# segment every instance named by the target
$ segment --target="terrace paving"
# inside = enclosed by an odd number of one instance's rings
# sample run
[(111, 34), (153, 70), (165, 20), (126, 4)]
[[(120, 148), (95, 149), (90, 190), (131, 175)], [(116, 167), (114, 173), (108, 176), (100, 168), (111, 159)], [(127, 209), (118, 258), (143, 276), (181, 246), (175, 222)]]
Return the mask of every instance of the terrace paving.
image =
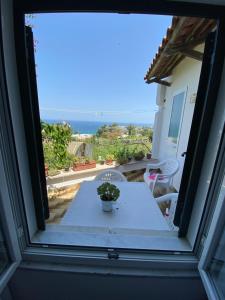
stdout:
[(88, 177), (94, 177), (104, 170), (111, 169), (113, 168), (123, 173), (125, 172), (129, 172), (146, 168), (146, 164), (156, 162), (158, 161), (154, 159), (145, 159), (141, 161), (132, 161), (124, 165), (116, 165), (115, 161), (112, 165), (102, 165), (98, 164), (97, 163), (96, 168), (86, 170), (78, 171), (73, 171), (71, 170), (67, 172), (63, 172), (57, 175), (53, 176), (49, 176), (47, 179), (47, 185), (49, 185), (66, 182), (74, 180), (85, 179)]

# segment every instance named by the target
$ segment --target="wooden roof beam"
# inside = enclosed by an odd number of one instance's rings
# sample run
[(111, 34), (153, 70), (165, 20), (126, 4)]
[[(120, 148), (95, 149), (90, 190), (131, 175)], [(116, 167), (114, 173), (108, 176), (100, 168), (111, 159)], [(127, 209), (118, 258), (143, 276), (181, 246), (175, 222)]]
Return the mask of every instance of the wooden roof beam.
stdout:
[(167, 86), (168, 87), (172, 86), (171, 85), (171, 83), (164, 80), (158, 79), (159, 78), (154, 78), (150, 80), (145, 81), (147, 82), (145, 83), (151, 84), (152, 83), (156, 83)]
[(203, 57), (203, 53), (193, 49), (188, 48), (190, 47), (183, 46), (185, 47), (168, 48), (165, 54), (169, 57), (175, 56), (175, 55), (179, 53), (187, 57), (189, 57), (195, 59), (199, 61), (202, 61)]
[(198, 60), (198, 61), (202, 61), (203, 59), (203, 53), (200, 52), (192, 49), (182, 49), (184, 50), (179, 50), (179, 52), (187, 57)]

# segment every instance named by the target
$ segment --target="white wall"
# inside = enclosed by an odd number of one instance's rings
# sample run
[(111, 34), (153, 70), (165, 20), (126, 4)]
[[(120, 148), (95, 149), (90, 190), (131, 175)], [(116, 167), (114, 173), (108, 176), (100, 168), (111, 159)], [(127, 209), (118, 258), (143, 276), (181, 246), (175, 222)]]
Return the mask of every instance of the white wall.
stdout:
[[(181, 156), (182, 153), (186, 151), (187, 147), (193, 113), (195, 104), (190, 102), (191, 96), (197, 92), (199, 79), (201, 68), (201, 62), (189, 58), (185, 58), (173, 71), (173, 73), (171, 77), (166, 80), (173, 83), (171, 86), (166, 88), (165, 95), (159, 90), (163, 87), (158, 88), (157, 103), (159, 105), (159, 95), (162, 95), (163, 98), (159, 107), (161, 117), (157, 116), (158, 120), (160, 118), (161, 122), (160, 127), (161, 125), (160, 131), (158, 125), (156, 130), (157, 134), (157, 138), (153, 139), (153, 143), (158, 143), (158, 145), (154, 145), (153, 148), (158, 150), (158, 154), (154, 153), (153, 157), (155, 157), (161, 160), (171, 157), (176, 157), (180, 160), (181, 167), (178, 173), (174, 177), (173, 184), (178, 191), (182, 174), (184, 160)], [(172, 147), (171, 143), (168, 139), (168, 134), (172, 107), (173, 99), (174, 94), (182, 90), (186, 90), (186, 96), (181, 124), (180, 133), (178, 143), (176, 149)], [(203, 46), (200, 46), (196, 49), (203, 51)], [(162, 104), (164, 99), (166, 100), (164, 104)]]

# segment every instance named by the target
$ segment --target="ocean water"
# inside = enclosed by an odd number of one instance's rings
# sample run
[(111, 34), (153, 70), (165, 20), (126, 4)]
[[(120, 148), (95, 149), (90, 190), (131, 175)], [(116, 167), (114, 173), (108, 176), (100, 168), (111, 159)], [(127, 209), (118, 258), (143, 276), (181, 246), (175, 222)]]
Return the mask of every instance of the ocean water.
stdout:
[[(65, 120), (47, 120), (47, 119), (43, 121), (53, 124), (56, 123), (61, 123), (64, 121), (70, 124), (71, 128), (72, 128), (74, 133), (87, 134), (96, 134), (97, 131), (101, 126), (106, 125), (110, 125), (114, 123), (115, 122), (106, 122), (88, 121), (83, 121)], [(147, 124), (131, 123), (116, 123), (120, 126), (126, 126), (131, 124), (137, 126), (143, 127), (143, 126), (151, 128), (152, 126), (151, 124)]]

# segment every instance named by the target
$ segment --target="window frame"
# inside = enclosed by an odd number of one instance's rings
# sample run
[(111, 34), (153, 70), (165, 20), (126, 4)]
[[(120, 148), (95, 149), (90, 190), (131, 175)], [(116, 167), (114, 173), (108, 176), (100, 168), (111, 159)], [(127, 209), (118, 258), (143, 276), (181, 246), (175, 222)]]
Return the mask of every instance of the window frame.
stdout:
[[(13, 162), (15, 158), (14, 144), (12, 138), (11, 118), (8, 109), (8, 98), (6, 78), (3, 50), (2, 43), (3, 45), (2, 33), (0, 30), (0, 108), (0, 150), (0, 176), (1, 180), (0, 189), (0, 216), (2, 228), (2, 231), (9, 261), (7, 266), (0, 276), (0, 293), (2, 292), (19, 265), (22, 259), (21, 253), (21, 249), (18, 236), (23, 230), (19, 222), (19, 218), (15, 218), (15, 206), (13, 210), (13, 201), (16, 195), (19, 198), (21, 194), (18, 194), (15, 185), (15, 180), (18, 184), (18, 178), (17, 181), (15, 172), (12, 172), (13, 168)], [(11, 171), (11, 175), (9, 175)]]
[[(224, 58), (221, 47), (225, 42), (225, 24), (224, 20), (217, 21), (217, 30), (209, 35), (206, 41), (206, 50), (203, 57), (203, 67), (200, 76), (199, 84), (194, 112), (189, 139), (181, 183), (176, 211), (174, 221), (175, 225), (179, 226), (179, 237), (186, 236), (188, 229), (198, 185), (206, 151), (206, 146), (208, 142), (209, 138), (208, 132), (210, 132), (216, 105), (218, 98), (218, 93), (221, 81), (222, 73), (223, 72)], [(217, 101), (213, 101), (216, 97)], [(220, 61), (219, 65), (217, 61)], [(220, 78), (217, 81), (216, 78)]]
[[(5, 269), (0, 276), (0, 293), (2, 292), (19, 265), (22, 259), (18, 237), (18, 232), (16, 229), (14, 218), (11, 205), (10, 193), (6, 179), (6, 175), (4, 171), (3, 162), (3, 158), (0, 152), (0, 171), (1, 181), (3, 185), (1, 189), (0, 200), (0, 217), (2, 221), (2, 228), (5, 240), (6, 247), (7, 249), (7, 253), (9, 257), (9, 262)], [(1, 196), (1, 194), (4, 195), (4, 202)]]
[[(176, 151), (177, 153), (177, 148), (179, 144), (180, 133), (181, 131), (181, 127), (183, 119), (184, 111), (186, 102), (187, 94), (188, 87), (186, 85), (186, 88), (180, 89), (175, 91), (172, 95), (172, 100), (170, 116), (169, 125), (168, 134), (167, 136), (169, 143), (176, 145)], [(171, 121), (173, 111), (174, 99), (174, 98), (183, 93), (184, 93), (183, 102), (181, 112), (179, 126), (178, 133), (176, 138), (176, 142), (171, 141), (172, 136), (169, 136)]]
[[(167, 2), (169, 1), (151, 2), (147, 3), (144, 1), (140, 1), (136, 3), (134, 8), (133, 4), (128, 1), (119, 4), (112, 1), (100, 5), (92, 1), (85, 1), (87, 2), (77, 1), (76, 3), (66, 0), (62, 3), (61, 1), (55, 1), (53, 2), (48, 0), (43, 3), (36, 1), (23, 1), (22, 3), (14, 2), (14, 10), (15, 24), (18, 24), (17, 21), (20, 23), (25, 13), (37, 13), (54, 11), (57, 12), (63, 11), (92, 12), (112, 12), (127, 13), (128, 11), (133, 12), (156, 14), (162, 14), (167, 15), (171, 14), (196, 16), (201, 17), (210, 17), (220, 19), (225, 16), (225, 7), (219, 6), (191, 3), (183, 3), (175, 1)], [(44, 249), (28, 242), (27, 245), (31, 246), (30, 251), (34, 253), (37, 249), (36, 255), (43, 258), (41, 253)], [(195, 266), (196, 264), (194, 253), (187, 254), (183, 253), (182, 257), (187, 256), (188, 261), (194, 261)], [(18, 39), (18, 25), (15, 26), (16, 39)], [(52, 256), (52, 253), (48, 245), (43, 245), (49, 249), (45, 251), (51, 253), (50, 256)], [(165, 252), (160, 258), (166, 257)], [(21, 69), (18, 65), (18, 72), (19, 74)], [(219, 59), (223, 62), (224, 56)], [(137, 256), (140, 260), (140, 252)], [(29, 258), (28, 252), (25, 251), (28, 256), (25, 257)], [(100, 253), (97, 249), (95, 253)], [(178, 260), (174, 259), (174, 264)], [(149, 250), (148, 255), (152, 252)], [(57, 244), (56, 246), (51, 248), (57, 248)], [(92, 251), (88, 251), (89, 255)], [(131, 252), (135, 254), (135, 251)]]
[[(204, 232), (203, 247), (198, 266), (199, 271), (209, 299), (220, 299), (216, 288), (214, 283), (212, 279), (208, 268), (215, 252), (217, 245), (223, 230), (225, 229), (225, 198), (220, 201), (216, 201), (211, 209), (213, 211), (213, 215), (211, 218), (211, 222), (208, 222), (207, 230)], [(217, 174), (217, 180), (215, 185), (215, 189), (210, 192), (214, 193), (214, 197), (218, 200), (221, 188), (224, 181), (225, 175), (225, 126), (224, 126), (222, 139), (220, 147), (220, 153), (217, 160), (215, 171), (213, 172)]]
[(209, 234), (205, 243), (205, 246), (198, 266), (199, 272), (205, 288), (208, 296), (211, 300), (215, 299), (219, 300), (220, 298), (218, 294), (218, 292), (214, 282), (208, 269), (212, 258), (216, 248), (218, 240), (219, 240), (221, 232), (220, 229), (218, 232), (218, 227), (220, 228), (225, 225), (224, 224), (224, 219), (225, 215), (224, 211), (225, 207), (225, 201), (223, 201), (222, 205), (218, 203), (209, 233)]

